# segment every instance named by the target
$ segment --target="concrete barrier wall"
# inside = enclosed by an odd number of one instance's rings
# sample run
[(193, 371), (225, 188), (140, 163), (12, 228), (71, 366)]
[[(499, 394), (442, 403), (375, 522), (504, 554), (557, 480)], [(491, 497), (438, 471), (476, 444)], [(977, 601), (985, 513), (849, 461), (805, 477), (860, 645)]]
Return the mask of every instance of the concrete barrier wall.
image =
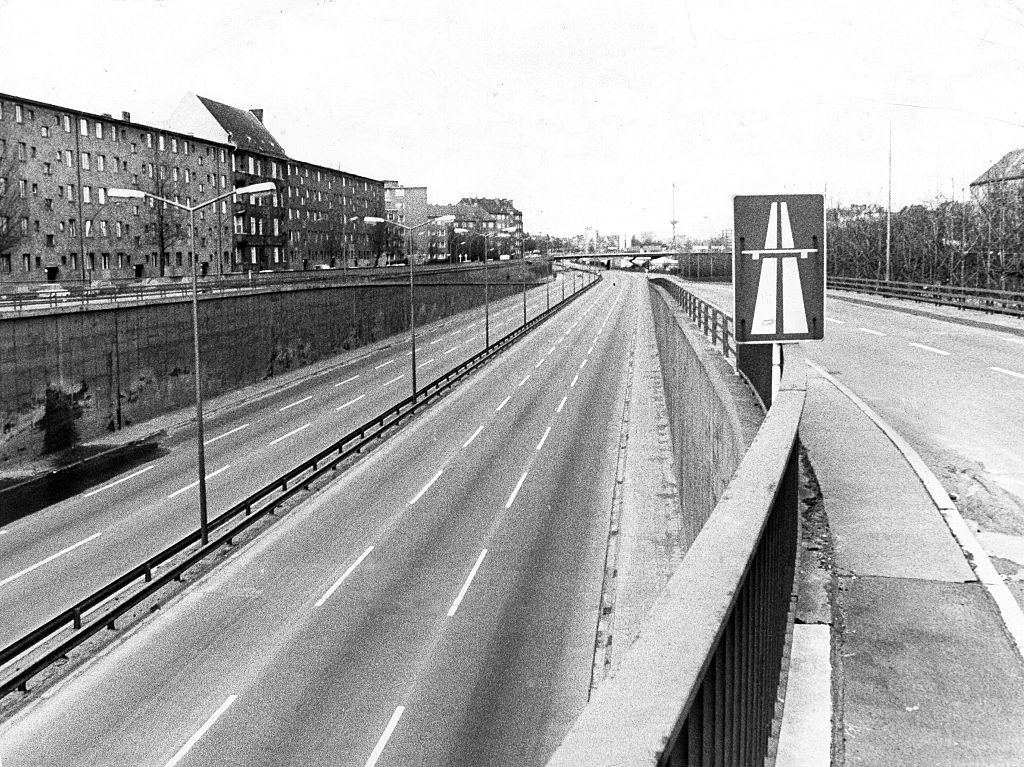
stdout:
[[(187, 300), (149, 305), (104, 308), (5, 319), (0, 324), (0, 464), (11, 465), (72, 443), (96, 439), (111, 431), (191, 404), (194, 400), (191, 306)], [(205, 396), (215, 396), (408, 330), (408, 285), (400, 283), (360, 284), (243, 295), (201, 297), (199, 317)], [(418, 284), (415, 290), (418, 326), (484, 304), (484, 285), (447, 283)], [(539, 279), (547, 265), (520, 265), (497, 265), (490, 270), (490, 294), (492, 301), (521, 292), (519, 281)]]
[(648, 285), (662, 370), (675, 459), (675, 467), (685, 524), (691, 526), (692, 539), (699, 531), (722, 495), (763, 419), (763, 413), (753, 393), (734, 373), (730, 365), (691, 324), (677, 302), (661, 287), (653, 281)]

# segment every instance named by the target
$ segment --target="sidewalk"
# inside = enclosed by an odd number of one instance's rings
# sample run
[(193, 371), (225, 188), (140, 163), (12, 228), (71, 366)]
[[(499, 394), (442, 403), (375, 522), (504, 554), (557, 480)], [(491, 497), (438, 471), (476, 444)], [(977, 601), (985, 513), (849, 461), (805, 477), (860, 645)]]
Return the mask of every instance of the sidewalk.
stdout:
[(1024, 765), (1024, 667), (990, 594), (979, 580), (930, 495), (906, 457), (870, 417), (826, 379), (809, 370), (807, 402), (801, 424), (801, 436), (818, 481), (832, 538), (835, 571), (832, 626), (833, 763), (843, 765)]

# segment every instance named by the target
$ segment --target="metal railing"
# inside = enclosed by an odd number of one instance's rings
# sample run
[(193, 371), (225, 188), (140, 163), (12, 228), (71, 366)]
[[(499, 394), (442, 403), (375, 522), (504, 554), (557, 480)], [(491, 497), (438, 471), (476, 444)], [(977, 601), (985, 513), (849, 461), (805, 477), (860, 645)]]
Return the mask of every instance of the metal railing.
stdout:
[[(787, 370), (771, 407), (724, 494), (649, 614), (647, 625), (625, 655), (618, 670), (597, 691), (549, 762), (548, 767), (621, 764), (674, 766), (723, 765), (751, 766), (764, 764), (774, 720), (787, 625), (790, 620), (797, 546), (799, 459), (798, 427), (806, 395), (802, 369)], [(697, 316), (704, 315), (700, 303), (691, 302)]]
[[(200, 541), (200, 533), (197, 529), (0, 650), (0, 670), (51, 639), (62, 630), (72, 626), (75, 633), (0, 682), (0, 699), (16, 689), (25, 691), (30, 679), (105, 628), (114, 629), (118, 620), (172, 581), (180, 580), (183, 573), (231, 541), (264, 516), (271, 514), (313, 482), (383, 437), (403, 421), (431, 403), (481, 365), (588, 290), (600, 280), (596, 277), (571, 294), (481, 351), (425, 385), (413, 396), (409, 396), (363, 424), (210, 520), (209, 532), (224, 531), (158, 576), (155, 571)], [(89, 614), (103, 605), (111, 608), (101, 614)], [(141, 581), (147, 584), (133, 593), (126, 593)]]
[(651, 278), (651, 282), (663, 288), (675, 298), (690, 318), (709, 339), (714, 347), (720, 350), (725, 358), (737, 356), (731, 316), (714, 305), (707, 302), (690, 292), (672, 280), (664, 278)]
[(870, 279), (829, 276), (828, 288), (868, 293), (893, 298), (898, 298), (951, 307), (1024, 317), (1024, 293), (1000, 290), (919, 283), (898, 282)]
[[(74, 308), (79, 309), (109, 305), (133, 305), (173, 298), (187, 299), (192, 293), (189, 280), (151, 284), (140, 284), (136, 282), (102, 283), (61, 282), (55, 283), (11, 283), (0, 286), (0, 312), (18, 312), (39, 309)], [(197, 283), (200, 295), (212, 295), (286, 289), (294, 290), (350, 286), (354, 284), (390, 284), (408, 281), (408, 266), (375, 267), (287, 272), (235, 274), (201, 277)], [(458, 265), (420, 265), (415, 269), (419, 278), (428, 282), (443, 275), (472, 273), (484, 269), (483, 263)], [(500, 262), (499, 267), (520, 266), (525, 262), (517, 261)]]

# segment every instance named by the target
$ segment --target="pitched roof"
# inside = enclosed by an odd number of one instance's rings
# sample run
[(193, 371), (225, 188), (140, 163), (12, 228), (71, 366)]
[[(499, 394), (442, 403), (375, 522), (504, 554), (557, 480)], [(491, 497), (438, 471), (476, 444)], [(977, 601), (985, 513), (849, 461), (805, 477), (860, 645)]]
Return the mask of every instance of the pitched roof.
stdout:
[(239, 109), (202, 96), (196, 96), (229, 135), (229, 141), (242, 149), (287, 159), (285, 151), (264, 125), (251, 111)]
[(518, 213), (513, 204), (512, 200), (503, 198), (461, 198), (460, 203), (477, 205), (493, 215), (511, 214)]
[(969, 185), (973, 187), (1001, 181), (1024, 179), (1024, 149), (1016, 149), (1008, 153)]

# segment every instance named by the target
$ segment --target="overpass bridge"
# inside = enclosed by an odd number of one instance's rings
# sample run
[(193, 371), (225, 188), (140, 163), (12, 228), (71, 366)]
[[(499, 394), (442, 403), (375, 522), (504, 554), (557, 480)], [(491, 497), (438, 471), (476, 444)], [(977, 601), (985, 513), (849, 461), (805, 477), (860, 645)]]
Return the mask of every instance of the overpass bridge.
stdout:
[[(164, 428), (160, 452), (0, 528), (0, 645), (0, 683), (17, 679), (0, 703), (2, 764), (180, 764), (756, 764), (839, 750), (840, 763), (1012, 763), (1020, 754), (1021, 678), (1012, 611), (984, 563), (991, 554), (1013, 586), (1021, 476), (1021, 323), (984, 314), (968, 325), (889, 300), (844, 295), (830, 303), (829, 341), (790, 357), (783, 391), (767, 413), (731, 368), (727, 287), (622, 274), (613, 281), (570, 273), (418, 329), (416, 363), (405, 336), (390, 337), (216, 400), (207, 435), (209, 496), (218, 521), (208, 547), (198, 545), (191, 427), (184, 413), (124, 429), (124, 441)], [(978, 525), (979, 550), (963, 534), (950, 492)], [(842, 663), (827, 670), (822, 722), (821, 636)], [(81, 643), (27, 674), (40, 657), (88, 632)], [(18, 642), (60, 617), (46, 643)], [(825, 512), (806, 477), (811, 465), (817, 474)], [(409, 395), (413, 364), (427, 385)], [(779, 678), (786, 682), (786, 707), (777, 704)]]

